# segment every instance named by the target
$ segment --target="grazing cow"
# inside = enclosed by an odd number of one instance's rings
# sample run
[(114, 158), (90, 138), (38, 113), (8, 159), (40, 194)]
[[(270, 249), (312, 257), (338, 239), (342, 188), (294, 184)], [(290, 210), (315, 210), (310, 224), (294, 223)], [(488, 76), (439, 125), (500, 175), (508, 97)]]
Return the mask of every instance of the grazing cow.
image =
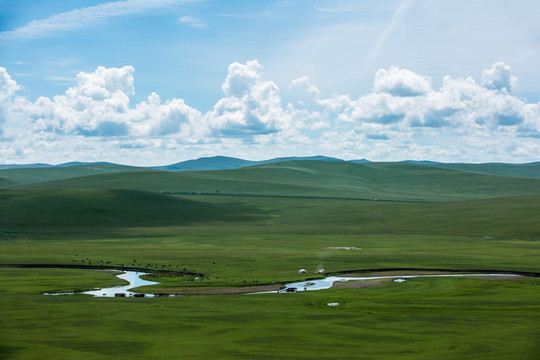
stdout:
[(124, 297), (127, 295), (124, 293), (115, 293), (115, 297)]
[(295, 287), (289, 287), (284, 290), (288, 293), (293, 293), (297, 291), (297, 288)]

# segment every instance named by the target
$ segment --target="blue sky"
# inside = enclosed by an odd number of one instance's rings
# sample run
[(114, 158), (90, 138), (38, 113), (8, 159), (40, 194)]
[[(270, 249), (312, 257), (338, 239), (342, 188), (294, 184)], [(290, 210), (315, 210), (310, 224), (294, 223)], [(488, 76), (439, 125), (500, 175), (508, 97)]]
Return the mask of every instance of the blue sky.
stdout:
[(111, 161), (127, 164), (150, 165), (164, 164), (203, 156), (224, 155), (258, 159), (280, 156), (323, 154), (347, 159), (366, 158), (376, 161), (423, 159), (450, 162), (527, 162), (540, 160), (540, 14), (537, 1), (437, 1), (425, 0), (371, 1), (260, 1), (174, 0), (72, 1), (0, 0), (0, 163), (88, 161)]

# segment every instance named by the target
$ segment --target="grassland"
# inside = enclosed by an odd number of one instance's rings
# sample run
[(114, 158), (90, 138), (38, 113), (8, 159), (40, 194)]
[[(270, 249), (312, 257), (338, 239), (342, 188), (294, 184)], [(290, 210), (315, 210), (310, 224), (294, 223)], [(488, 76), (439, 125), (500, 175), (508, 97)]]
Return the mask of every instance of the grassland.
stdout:
[[(207, 275), (202, 281), (165, 272), (158, 276), (161, 284), (145, 290), (158, 292), (168, 289), (200, 291), (285, 282), (316, 276), (316, 269), (334, 272), (384, 268), (412, 268), (465, 270), (496, 270), (540, 272), (540, 181), (534, 177), (501, 176), (417, 164), (360, 164), (296, 161), (225, 171), (170, 172), (114, 167), (96, 174), (83, 166), (58, 174), (51, 168), (41, 176), (1, 169), (0, 212), (0, 264), (67, 264), (110, 263), (176, 271), (185, 269)], [(416, 279), (402, 284), (388, 283), (364, 289), (341, 289), (295, 294), (201, 296), (163, 299), (96, 299), (85, 296), (46, 297), (43, 292), (89, 289), (119, 281), (109, 274), (91, 270), (0, 268), (0, 355), (10, 359), (57, 358), (185, 358), (434, 359), (538, 359), (540, 352), (540, 281), (534, 277), (517, 280), (446, 279)], [(330, 302), (341, 302), (335, 309), (325, 305)], [(308, 275), (298, 275), (300, 267), (308, 270)], [(342, 250), (335, 247), (353, 247), (359, 250)]]
[[(500, 176), (446, 169), (434, 166), (403, 163), (379, 163), (357, 164), (344, 162), (304, 161), (289, 161), (231, 170), (170, 172), (142, 169), (126, 172), (114, 171), (84, 176), (86, 167), (81, 167), (79, 175), (65, 178), (65, 172), (59, 175), (54, 172), (64, 170), (52, 168), (46, 177), (41, 177), (38, 182), (32, 182), (26, 177), (7, 176), (0, 170), (0, 177), (20, 183), (19, 188), (62, 189), (126, 189), (159, 192), (278, 196), (371, 199), (398, 201), (454, 201), (537, 194), (540, 180), (536, 178)], [(18, 170), (3, 170), (13, 172), (27, 170), (37, 171), (41, 169), (22, 169)]]
[[(20, 293), (16, 287), (3, 294), (3, 353), (6, 358), (152, 358), (289, 359), (394, 359), (536, 359), (538, 354), (538, 327), (540, 307), (537, 301), (540, 283), (529, 280), (510, 281), (461, 279), (419, 279), (401, 284), (364, 289), (338, 290), (293, 294), (206, 296), (160, 299), (96, 299), (79, 296), (48, 297)], [(327, 302), (342, 302), (340, 306), (333, 308), (327, 306)], [(58, 284), (65, 282), (66, 275), (57, 277)], [(38, 287), (41, 291), (52, 285)], [(11, 275), (2, 270), (3, 277)]]

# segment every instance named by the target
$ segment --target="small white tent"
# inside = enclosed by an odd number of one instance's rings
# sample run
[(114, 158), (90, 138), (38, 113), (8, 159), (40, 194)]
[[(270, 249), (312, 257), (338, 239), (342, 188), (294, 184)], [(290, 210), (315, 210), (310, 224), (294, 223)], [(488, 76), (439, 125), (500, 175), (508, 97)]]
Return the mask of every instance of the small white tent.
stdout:
[(304, 269), (300, 269), (298, 272), (298, 273), (303, 274), (304, 274), (308, 272)]

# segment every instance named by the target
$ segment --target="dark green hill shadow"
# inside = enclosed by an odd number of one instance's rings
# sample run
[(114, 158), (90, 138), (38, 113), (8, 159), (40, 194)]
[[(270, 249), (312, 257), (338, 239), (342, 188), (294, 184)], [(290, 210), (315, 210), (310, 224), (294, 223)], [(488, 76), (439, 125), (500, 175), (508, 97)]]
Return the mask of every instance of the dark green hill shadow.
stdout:
[(239, 221), (247, 221), (256, 218), (260, 215), (260, 211), (251, 207), (239, 205), (217, 204), (194, 200), (175, 197), (171, 195), (153, 193), (135, 190), (49, 190), (30, 189), (26, 190), (0, 190), (0, 226), (4, 229), (20, 229), (25, 231), (79, 228), (88, 229), (96, 229), (138, 227), (181, 226), (194, 223), (224, 221), (230, 222)]

